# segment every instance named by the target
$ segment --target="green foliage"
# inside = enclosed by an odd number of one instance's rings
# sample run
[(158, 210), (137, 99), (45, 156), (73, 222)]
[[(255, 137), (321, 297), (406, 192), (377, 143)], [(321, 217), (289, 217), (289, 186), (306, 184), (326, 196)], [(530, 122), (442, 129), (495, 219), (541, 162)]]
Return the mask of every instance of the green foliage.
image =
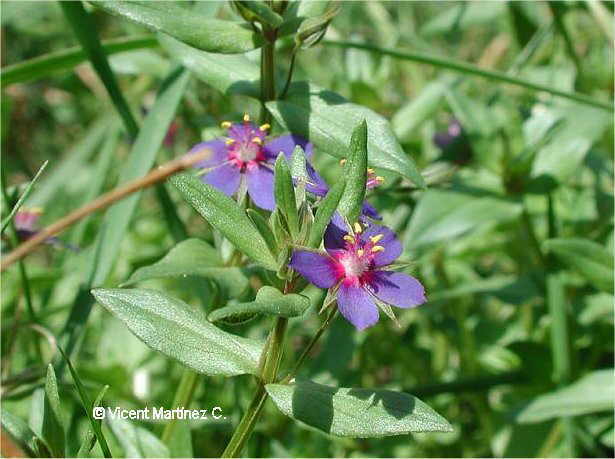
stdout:
[(248, 373), (255, 374), (262, 347), (257, 341), (232, 335), (221, 330), (208, 323), (197, 310), (181, 301), (154, 290), (136, 289), (96, 289), (91, 292), (99, 302), (126, 324), (134, 334), (152, 348), (179, 361), (200, 373), (210, 375), (224, 375), (229, 376)]
[(341, 216), (346, 218), (351, 224), (358, 220), (366, 193), (368, 156), (367, 145), (367, 136), (368, 138), (367, 124), (364, 119), (353, 131), (350, 143), (349, 154), (344, 168), (346, 175), (346, 185), (338, 205), (338, 210)]
[(300, 381), (290, 385), (270, 384), (265, 387), (278, 408), (286, 415), (325, 432), (338, 436), (361, 438), (378, 437), (416, 432), (449, 432), (453, 429), (443, 418), (418, 399), (408, 394), (384, 390), (341, 388), (326, 386), (309, 381)]

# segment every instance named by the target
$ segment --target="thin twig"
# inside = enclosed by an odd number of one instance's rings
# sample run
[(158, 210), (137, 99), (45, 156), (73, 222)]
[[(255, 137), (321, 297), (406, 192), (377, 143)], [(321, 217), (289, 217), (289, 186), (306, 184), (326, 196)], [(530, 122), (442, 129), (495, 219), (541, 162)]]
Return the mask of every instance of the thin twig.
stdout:
[(192, 166), (196, 163), (209, 157), (211, 153), (207, 148), (201, 152), (174, 160), (166, 163), (141, 178), (134, 180), (103, 195), (91, 202), (67, 215), (51, 225), (45, 228), (19, 246), (5, 257), (0, 264), (0, 273), (11, 265), (31, 252), (39, 245), (49, 238), (59, 233), (86, 216), (97, 211), (105, 208), (117, 201), (135, 192), (153, 185), (165, 179), (174, 174)]

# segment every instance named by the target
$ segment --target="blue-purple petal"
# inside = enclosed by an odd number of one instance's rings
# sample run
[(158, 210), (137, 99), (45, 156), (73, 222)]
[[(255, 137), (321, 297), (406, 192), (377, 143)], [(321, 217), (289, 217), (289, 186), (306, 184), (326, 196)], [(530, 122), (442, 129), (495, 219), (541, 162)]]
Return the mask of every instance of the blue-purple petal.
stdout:
[(338, 277), (337, 277), (334, 263), (332, 259), (326, 255), (304, 250), (294, 250), (289, 265), (289, 266), (300, 274), (313, 284), (321, 288), (329, 288), (336, 284)]
[(338, 212), (335, 212), (325, 231), (324, 238), (324, 243), (325, 249), (329, 252), (339, 250), (344, 248), (346, 243), (343, 238), (349, 231), (346, 224), (341, 216)]
[(275, 208), (274, 185), (274, 175), (272, 170), (264, 166), (259, 166), (248, 168), (246, 173), (248, 192), (253, 202), (260, 208), (271, 211)]
[(391, 264), (394, 261), (400, 256), (403, 250), (402, 244), (397, 238), (394, 232), (387, 227), (372, 223), (364, 230), (360, 237), (362, 241), (367, 242), (371, 236), (382, 234), (383, 236), (377, 244), (386, 250), (376, 253), (373, 259), (374, 263), (374, 266), (379, 267)]
[(263, 150), (267, 158), (274, 161), (282, 151), (289, 161), (295, 148), (298, 144), (304, 150), (306, 158), (310, 158), (312, 156), (313, 148), (312, 144), (302, 137), (293, 134), (285, 135), (272, 139), (264, 145)]
[(306, 186), (306, 190), (311, 193), (318, 196), (325, 197), (329, 190), (329, 187), (324, 180), (316, 171), (312, 165), (306, 162), (306, 168), (309, 179), (309, 181)]
[(338, 309), (345, 318), (359, 330), (362, 330), (375, 324), (379, 318), (378, 308), (368, 292), (360, 286), (350, 283), (342, 282), (338, 291), (337, 299)]
[(362, 216), (368, 217), (377, 220), (382, 220), (382, 216), (379, 213), (368, 201), (364, 201), (362, 205)]
[(372, 271), (369, 282), (366, 286), (372, 294), (380, 300), (388, 304), (401, 308), (409, 308), (417, 306), (426, 302), (425, 291), (421, 283), (413, 277), (404, 273), (388, 271)]
[(187, 155), (199, 153), (206, 149), (210, 149), (211, 155), (202, 161), (196, 163), (194, 167), (201, 169), (215, 167), (228, 160), (227, 147), (223, 139), (215, 139), (213, 140), (199, 143), (195, 145), (188, 151)]
[(202, 176), (202, 181), (216, 188), (230, 197), (237, 189), (239, 185), (241, 177), (241, 173), (237, 167), (229, 163), (217, 167)]

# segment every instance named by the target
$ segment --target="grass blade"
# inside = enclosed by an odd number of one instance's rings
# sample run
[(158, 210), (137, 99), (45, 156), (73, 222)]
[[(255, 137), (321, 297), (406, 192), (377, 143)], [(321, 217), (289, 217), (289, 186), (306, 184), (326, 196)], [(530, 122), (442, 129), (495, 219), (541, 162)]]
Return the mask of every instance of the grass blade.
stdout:
[(538, 84), (500, 72), (485, 70), (471, 64), (449, 59), (431, 56), (426, 54), (383, 48), (367, 44), (342, 41), (324, 40), (322, 44), (332, 46), (360, 49), (405, 60), (417, 62), (444, 68), (465, 74), (468, 74), (498, 81), (536, 91), (543, 91), (551, 94), (555, 96), (564, 98), (612, 112), (614, 111), (612, 104), (594, 99), (582, 94), (562, 91), (550, 86)]
[(138, 134), (139, 129), (127, 103), (122, 94), (96, 32), (96, 28), (90, 18), (89, 13), (85, 10), (81, 1), (61, 1), (60, 4), (65, 15), (84, 51), (108, 92), (111, 99), (122, 119), (130, 136), (134, 137)]
[[(101, 423), (93, 418), (92, 411), (94, 406), (90, 401), (86, 391), (77, 373), (70, 360), (64, 352), (62, 348), (59, 345), (57, 348), (66, 362), (76, 387), (84, 409), (88, 418), (105, 457), (108, 458), (112, 457), (111, 453), (101, 428)], [(99, 396), (98, 399), (103, 398)]]
[(42, 165), (30, 183), (26, 187), (26, 188), (9, 214), (2, 222), (0, 232), (0, 234), (4, 233), (6, 228), (23, 203), (27, 198), (31, 192), (35, 184), (42, 173), (48, 165), (49, 161), (47, 159)]
[[(3, 88), (18, 83), (23, 83), (46, 77), (56, 72), (69, 70), (87, 59), (87, 55), (82, 47), (79, 46), (52, 53), (46, 54), (11, 65), (4, 67), (0, 70), (0, 86)], [(105, 41), (101, 43), (102, 49), (107, 56), (124, 52), (146, 48), (158, 47), (158, 41), (154, 36), (148, 35), (140, 35)]]

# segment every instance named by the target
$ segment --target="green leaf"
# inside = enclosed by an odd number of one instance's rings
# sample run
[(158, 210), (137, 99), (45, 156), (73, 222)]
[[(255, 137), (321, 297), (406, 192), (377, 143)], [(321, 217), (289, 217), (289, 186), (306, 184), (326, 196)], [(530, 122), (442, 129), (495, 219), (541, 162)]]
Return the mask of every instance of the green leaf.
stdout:
[(185, 365), (202, 374), (230, 376), (249, 373), (257, 374), (258, 363), (263, 346), (261, 342), (236, 336), (222, 331), (205, 320), (198, 311), (185, 303), (155, 290), (137, 289), (96, 289), (91, 292), (96, 299), (112, 313), (126, 324), (132, 333), (153, 349), (179, 361)]
[(520, 204), (486, 193), (483, 197), (452, 191), (446, 191), (433, 189), (425, 192), (419, 201), (414, 211), (406, 233), (406, 244), (412, 248), (448, 240), (485, 224), (498, 224), (516, 218), (521, 212)]
[(278, 250), (276, 239), (274, 234), (266, 218), (263, 217), (257, 210), (253, 209), (247, 209), (246, 212), (248, 216), (254, 224), (258, 232), (262, 236), (266, 243), (270, 251), (274, 254), (276, 254)]
[(260, 47), (263, 42), (261, 35), (256, 33), (246, 24), (215, 19), (179, 5), (172, 2), (138, 2), (114, 1), (112, 2), (94, 2), (94, 5), (103, 9), (110, 13), (120, 16), (158, 31), (163, 32), (195, 48), (210, 52), (227, 54), (242, 53)]
[[(112, 456), (101, 428), (99, 420), (94, 419), (92, 413), (93, 407), (98, 405), (91, 403), (84, 387), (77, 373), (69, 359), (64, 352), (61, 347), (58, 346), (57, 348), (66, 362), (78, 392), (82, 406), (90, 422), (91, 428), (95, 435), (106, 459), (112, 457)], [(103, 389), (99, 397), (101, 399), (107, 389)]]
[(232, 199), (209, 185), (204, 183), (195, 176), (187, 174), (181, 174), (171, 177), (170, 181), (181, 193), (186, 201), (196, 209), (213, 227), (217, 229), (239, 250), (268, 269), (277, 271), (277, 263), (265, 241), (246, 214)]
[(325, 432), (342, 437), (365, 438), (407, 434), (413, 432), (449, 432), (453, 430), (448, 422), (416, 397), (405, 393), (386, 390), (376, 390), (332, 387), (318, 384), (310, 381), (301, 381), (291, 385), (271, 384), (266, 385), (267, 391), (278, 408), (286, 415)]
[[(144, 121), (142, 127), (130, 152), (124, 163), (118, 183), (122, 184), (143, 176), (149, 172), (153, 165), (157, 154), (182, 97), (189, 79), (189, 72), (174, 70), (165, 81), (153, 107)], [(95, 265), (90, 285), (96, 286), (103, 283), (118, 257), (122, 241), (143, 191), (134, 193), (111, 207), (105, 214), (103, 223), (104, 229), (100, 234), (98, 251), (99, 257)]]
[(456, 30), (464, 30), (471, 26), (490, 23), (505, 12), (506, 6), (504, 3), (497, 2), (481, 4), (463, 3), (443, 9), (437, 9), (440, 13), (432, 19), (426, 22), (420, 31), (421, 34), (427, 36), (449, 32)]
[(280, 153), (275, 164), (275, 177), (274, 192), (277, 206), (286, 220), (292, 240), (296, 240), (299, 228), (298, 223), (298, 214), (296, 204), (296, 198), (291, 175), (284, 153)]
[(44, 409), (42, 431), (42, 435), (48, 445), (53, 457), (65, 457), (65, 447), (66, 443), (64, 426), (56, 378), (53, 367), (50, 363), (47, 369), (47, 373), (45, 386)]
[(118, 417), (107, 417), (107, 423), (124, 451), (124, 457), (131, 458), (168, 458), (170, 455), (168, 448), (152, 433), (145, 428), (134, 425), (130, 421), (122, 419)]
[(295, 35), (295, 41), (296, 45), (306, 49), (315, 45), (323, 38), (330, 23), (341, 10), (340, 2), (331, 2), (331, 3), (324, 12), (320, 15), (309, 17), (302, 21)]
[(565, 263), (580, 273), (592, 284), (599, 289), (610, 293), (614, 293), (614, 283), (613, 272), (614, 266), (612, 253), (602, 246), (588, 239), (576, 238), (559, 238), (546, 240), (543, 244), (543, 249), (553, 253)]
[(255, 301), (251, 302), (234, 304), (217, 309), (212, 312), (208, 315), (208, 320), (214, 322), (231, 319), (235, 320), (258, 313), (260, 313), (288, 318), (301, 316), (310, 307), (310, 301), (307, 297), (297, 294), (289, 294), (285, 295), (273, 287), (265, 286), (258, 291)]
[(516, 420), (520, 423), (534, 423), (554, 418), (575, 416), (604, 411), (612, 412), (615, 406), (613, 395), (615, 388), (615, 383), (613, 378), (614, 368), (594, 371), (588, 374), (575, 383), (551, 393), (539, 396), (534, 399), (518, 413)]
[(343, 176), (329, 191), (325, 197), (320, 203), (317, 209), (312, 228), (308, 239), (307, 247), (318, 248), (320, 245), (327, 226), (330, 222), (332, 217), (336, 210), (346, 187), (346, 180)]
[(90, 61), (92, 65), (105, 87), (114, 105), (122, 119), (130, 136), (132, 137), (136, 136), (139, 130), (138, 126), (122, 93), (102, 47), (97, 33), (97, 29), (90, 17), (90, 15), (85, 9), (81, 1), (59, 2), (68, 21)]
[(43, 440), (38, 437), (30, 428), (26, 423), (16, 416), (12, 414), (5, 409), (0, 410), (1, 424), (3, 429), (24, 451), (29, 457), (50, 457), (50, 453), (48, 452)]
[(194, 276), (208, 278), (218, 282), (232, 296), (239, 296), (248, 286), (248, 279), (246, 270), (238, 267), (227, 267), (220, 258), (216, 250), (203, 240), (192, 238), (181, 242), (174, 247), (161, 259), (154, 264), (142, 267), (136, 270), (122, 286), (134, 284), (148, 279), (166, 277), (179, 278), (189, 276)]
[(344, 167), (344, 174), (346, 178), (346, 185), (338, 205), (338, 212), (351, 223), (356, 222), (361, 212), (362, 205), (365, 198), (367, 177), (367, 164), (368, 160), (367, 143), (368, 135), (367, 122), (364, 120), (353, 129), (350, 143), (349, 156)]
[(260, 72), (259, 67), (243, 55), (221, 55), (198, 50), (162, 33), (159, 37), (160, 43), (170, 56), (177, 59), (199, 79), (226, 95), (239, 94), (256, 98), (260, 98)]
[(424, 181), (413, 160), (402, 149), (394, 135), (389, 122), (383, 117), (369, 109), (349, 102), (338, 94), (304, 82), (292, 83), (289, 93), (284, 100), (267, 102), (267, 108), (285, 129), (309, 139), (320, 149), (334, 156), (342, 158), (350, 142), (350, 134), (360, 121), (366, 120), (368, 128), (368, 158), (370, 165), (394, 172), (407, 178), (420, 187), (424, 187)]
[[(0, 82), (2, 88), (17, 83), (23, 83), (49, 76), (59, 71), (66, 71), (70, 70), (80, 63), (87, 59), (86, 54), (81, 46), (70, 48), (60, 51), (42, 55), (37, 57), (19, 62), (15, 64), (4, 67), (0, 70)], [(101, 43), (104, 51), (107, 56), (128, 51), (159, 46), (156, 38), (149, 35), (140, 35), (138, 36), (125, 37), (118, 39), (108, 40)]]

